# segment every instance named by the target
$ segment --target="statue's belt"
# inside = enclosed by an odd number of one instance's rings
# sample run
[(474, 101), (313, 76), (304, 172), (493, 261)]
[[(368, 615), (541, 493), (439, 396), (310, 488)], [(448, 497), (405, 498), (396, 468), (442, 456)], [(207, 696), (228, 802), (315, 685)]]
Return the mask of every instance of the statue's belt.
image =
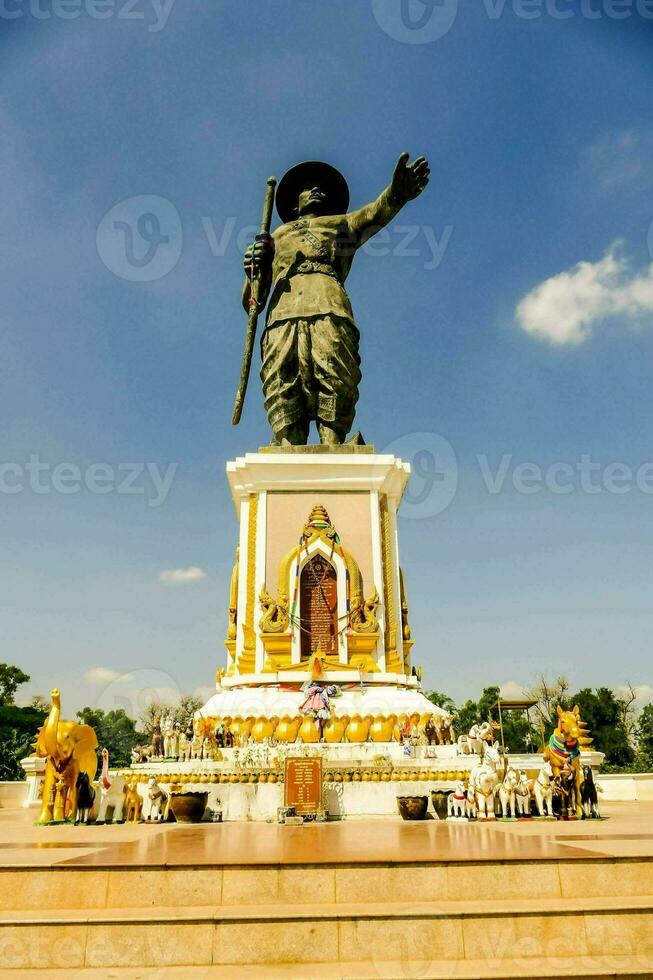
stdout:
[(335, 279), (340, 283), (341, 280), (333, 266), (326, 264), (307, 260), (292, 268), (275, 282), (274, 287), (276, 287), (278, 283), (284, 279), (288, 280), (298, 275), (317, 274), (325, 275)]

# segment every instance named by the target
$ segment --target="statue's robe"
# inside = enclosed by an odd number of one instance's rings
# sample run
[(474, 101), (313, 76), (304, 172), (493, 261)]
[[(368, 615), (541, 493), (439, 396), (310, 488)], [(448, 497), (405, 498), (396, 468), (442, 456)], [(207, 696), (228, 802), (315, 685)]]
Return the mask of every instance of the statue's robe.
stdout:
[(274, 434), (300, 421), (320, 420), (331, 425), (344, 435), (351, 429), (361, 380), (358, 331), (344, 285), (357, 249), (391, 220), (400, 209), (387, 188), (377, 200), (356, 211), (341, 215), (303, 217), (280, 226), (273, 234), (275, 249), (266, 326), (261, 341), (262, 363), (261, 375), (266, 410)]

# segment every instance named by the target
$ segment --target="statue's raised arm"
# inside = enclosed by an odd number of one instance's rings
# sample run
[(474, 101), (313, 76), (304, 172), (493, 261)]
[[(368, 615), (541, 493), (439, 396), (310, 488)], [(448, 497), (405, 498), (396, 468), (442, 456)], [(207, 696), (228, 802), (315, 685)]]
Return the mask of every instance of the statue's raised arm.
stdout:
[[(406, 204), (422, 193), (429, 180), (429, 164), (422, 155), (409, 164), (409, 153), (401, 153), (389, 185), (376, 200), (358, 210), (349, 212), (349, 190), (343, 175), (326, 163), (311, 161), (294, 166), (280, 181), (276, 195), (276, 207), (282, 222), (269, 241), (258, 241), (247, 249), (244, 259), (246, 278), (242, 303), (249, 306), (251, 278), (258, 277), (260, 308), (268, 304), (265, 330), (261, 339), (262, 365), (261, 373), (266, 409), (273, 433), (273, 445), (306, 445), (311, 421), (315, 421), (322, 444), (343, 444), (353, 423), (360, 379), (359, 334), (344, 285), (356, 250), (390, 221)], [(363, 442), (359, 432), (348, 441), (353, 444)]]

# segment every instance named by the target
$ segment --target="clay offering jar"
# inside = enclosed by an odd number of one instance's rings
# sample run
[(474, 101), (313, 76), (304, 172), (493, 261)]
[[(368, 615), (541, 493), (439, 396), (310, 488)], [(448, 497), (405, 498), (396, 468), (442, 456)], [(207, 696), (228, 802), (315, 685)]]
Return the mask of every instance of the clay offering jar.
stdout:
[(346, 729), (345, 734), (347, 741), (351, 743), (361, 743), (367, 741), (369, 729), (369, 723), (359, 715), (354, 715), (349, 722)]
[(408, 797), (398, 796), (397, 801), (399, 812), (403, 820), (425, 820), (428, 807), (428, 796), (410, 796)]
[(185, 793), (173, 794), (170, 797), (169, 808), (178, 823), (196, 823), (201, 821), (205, 812), (208, 795), (208, 792), (189, 792)]
[(397, 719), (395, 715), (391, 715), (387, 717), (378, 716), (374, 718), (369, 730), (369, 737), (374, 742), (388, 742), (392, 741), (395, 724)]

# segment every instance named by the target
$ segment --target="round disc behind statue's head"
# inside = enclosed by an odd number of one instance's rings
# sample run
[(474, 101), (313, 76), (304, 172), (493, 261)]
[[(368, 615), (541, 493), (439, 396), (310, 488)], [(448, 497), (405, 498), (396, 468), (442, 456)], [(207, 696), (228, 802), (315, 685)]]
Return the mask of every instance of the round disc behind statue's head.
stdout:
[(314, 184), (320, 187), (328, 198), (328, 214), (345, 214), (349, 205), (349, 190), (346, 180), (338, 170), (329, 164), (318, 161), (306, 161), (291, 168), (281, 179), (276, 192), (276, 207), (282, 222), (286, 223), (295, 220), (298, 216), (298, 200), (300, 192), (308, 186)]

